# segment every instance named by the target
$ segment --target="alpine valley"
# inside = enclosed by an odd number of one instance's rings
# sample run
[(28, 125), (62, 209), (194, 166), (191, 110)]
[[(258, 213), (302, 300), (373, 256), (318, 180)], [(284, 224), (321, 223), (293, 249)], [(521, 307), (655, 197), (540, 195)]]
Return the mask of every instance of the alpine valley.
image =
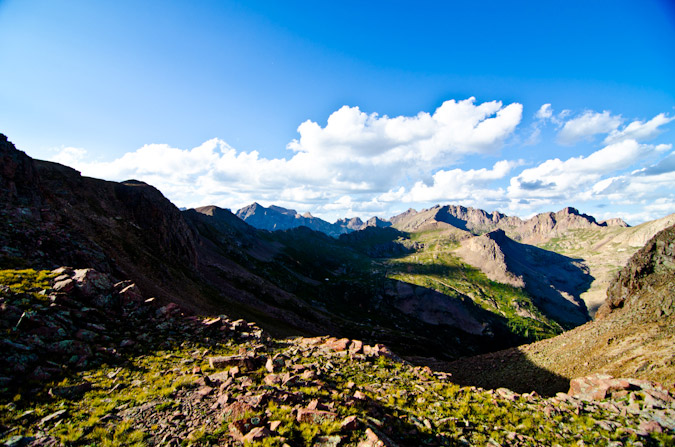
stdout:
[(114, 182), (85, 177), (68, 166), (29, 158), (0, 133), (0, 390), (0, 440), (8, 446), (117, 445), (417, 446), (422, 445), (675, 445), (675, 214), (632, 227), (619, 219), (600, 221), (571, 207), (527, 219), (455, 205), (439, 205), (386, 218), (343, 218), (332, 224), (308, 213), (255, 203), (234, 212), (213, 205), (180, 211), (154, 187), (138, 180)]

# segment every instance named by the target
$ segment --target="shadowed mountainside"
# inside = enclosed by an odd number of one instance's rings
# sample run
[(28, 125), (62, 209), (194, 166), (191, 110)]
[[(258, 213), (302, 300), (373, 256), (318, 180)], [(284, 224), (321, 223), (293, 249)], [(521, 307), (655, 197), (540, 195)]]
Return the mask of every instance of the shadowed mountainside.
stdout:
[(526, 289), (534, 298), (535, 303), (546, 315), (564, 325), (573, 327), (588, 321), (589, 317), (584, 303), (579, 295), (587, 290), (592, 280), (585, 265), (577, 259), (572, 259), (559, 254), (513, 241), (501, 230), (495, 230), (484, 235), (463, 240), (457, 252), (464, 261), (485, 272), (490, 279)]

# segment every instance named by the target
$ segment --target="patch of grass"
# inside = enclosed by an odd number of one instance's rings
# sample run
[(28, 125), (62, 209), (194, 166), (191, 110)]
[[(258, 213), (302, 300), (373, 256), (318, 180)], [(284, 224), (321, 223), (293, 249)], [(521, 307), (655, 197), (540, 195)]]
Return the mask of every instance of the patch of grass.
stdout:
[(49, 280), (56, 276), (52, 272), (44, 270), (38, 271), (31, 269), (16, 270), (6, 269), (0, 271), (0, 285), (4, 285), (9, 287), (11, 292), (29, 294), (36, 298), (44, 300), (46, 297), (40, 294), (41, 291), (50, 288)]

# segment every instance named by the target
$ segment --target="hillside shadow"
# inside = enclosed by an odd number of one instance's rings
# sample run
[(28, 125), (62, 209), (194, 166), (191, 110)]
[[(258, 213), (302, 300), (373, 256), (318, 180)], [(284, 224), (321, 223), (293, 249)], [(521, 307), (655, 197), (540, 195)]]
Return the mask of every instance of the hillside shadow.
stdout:
[(409, 241), (409, 234), (390, 227), (366, 227), (365, 229), (341, 235), (340, 234), (339, 241), (357, 251), (363, 253), (372, 258), (396, 257), (405, 255), (414, 251), (414, 248), (409, 244), (404, 243), (403, 241)]
[(443, 206), (437, 213), (435, 219), (443, 222), (465, 231), (472, 232), (467, 226), (467, 221), (460, 219), (448, 212), (447, 208)]
[(533, 298), (536, 304), (548, 317), (553, 319), (567, 328), (574, 327), (591, 320), (585, 303), (581, 298), (581, 294), (589, 290), (594, 278), (590, 273), (588, 268), (583, 264), (583, 260), (569, 257), (534, 246), (520, 243), (503, 236), (504, 240), (496, 239), (504, 254), (508, 271), (523, 278), (525, 283), (525, 289)]
[(519, 393), (535, 392), (545, 397), (553, 396), (559, 392), (568, 392), (570, 379), (534, 364), (526, 355), (516, 348), (511, 348), (506, 350), (470, 357), (461, 358), (452, 362), (431, 364), (430, 367), (453, 374), (450, 380), (462, 386), (474, 386), (487, 389), (506, 388)]

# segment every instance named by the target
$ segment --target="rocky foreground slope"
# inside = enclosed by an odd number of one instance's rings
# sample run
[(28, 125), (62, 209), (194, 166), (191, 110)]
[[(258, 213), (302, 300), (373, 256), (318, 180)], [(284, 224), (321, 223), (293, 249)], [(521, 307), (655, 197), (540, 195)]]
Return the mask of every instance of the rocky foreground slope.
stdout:
[(253, 323), (221, 316), (189, 317), (175, 303), (161, 306), (143, 296), (136, 285), (90, 269), (61, 268), (52, 272), (2, 271), (0, 324), (7, 330), (0, 339), (3, 358), (12, 361), (0, 365), (0, 440), (9, 446), (106, 445), (220, 445), (313, 446), (526, 445), (664, 445), (675, 441), (675, 391), (649, 381), (594, 376), (573, 381), (569, 392), (545, 398), (533, 393), (518, 394), (504, 388), (489, 390), (455, 385), (451, 375), (407, 364), (382, 345), (369, 346), (361, 341), (328, 337), (273, 339)]

